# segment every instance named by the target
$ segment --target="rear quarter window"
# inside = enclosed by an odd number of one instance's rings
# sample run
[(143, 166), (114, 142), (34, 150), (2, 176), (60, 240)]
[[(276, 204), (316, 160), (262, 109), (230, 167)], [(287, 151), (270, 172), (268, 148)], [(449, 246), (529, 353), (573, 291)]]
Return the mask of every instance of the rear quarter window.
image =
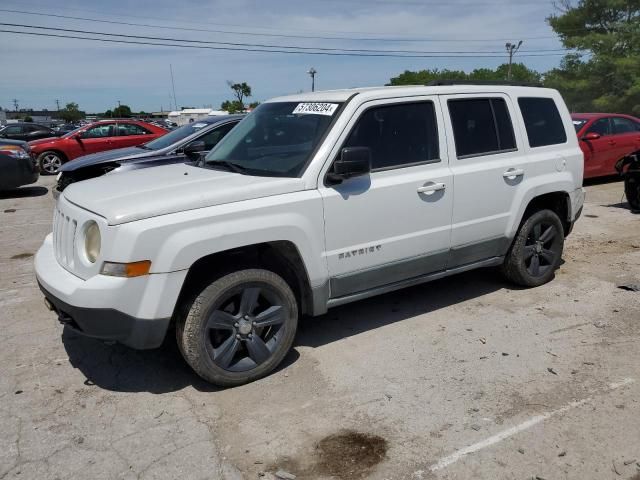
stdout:
[(518, 102), (524, 121), (530, 147), (534, 148), (539, 147), (566, 143), (567, 136), (562, 119), (554, 100), (550, 98), (528, 97), (520, 97)]

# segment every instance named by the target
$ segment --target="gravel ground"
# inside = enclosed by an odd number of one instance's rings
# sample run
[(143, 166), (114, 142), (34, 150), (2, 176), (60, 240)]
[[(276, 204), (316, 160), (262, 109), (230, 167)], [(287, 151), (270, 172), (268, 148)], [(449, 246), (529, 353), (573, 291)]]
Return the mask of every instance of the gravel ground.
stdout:
[(34, 279), (32, 257), (51, 227), (51, 177), (45, 177), (35, 186), (0, 195), (0, 427), (0, 479), (51, 479), (175, 479), (272, 479), (278, 471), (309, 479), (635, 479), (640, 477), (640, 293), (619, 289), (620, 285), (640, 283), (640, 217), (630, 213), (622, 199), (621, 182), (589, 185), (584, 214), (566, 244), (564, 262), (553, 283), (531, 290), (519, 290), (504, 282), (494, 270), (476, 271), (338, 308), (321, 318), (303, 320), (295, 347), (276, 374), (252, 384), (224, 391), (203, 383), (184, 363), (171, 336), (159, 350), (142, 352), (81, 337), (62, 328), (44, 305)]

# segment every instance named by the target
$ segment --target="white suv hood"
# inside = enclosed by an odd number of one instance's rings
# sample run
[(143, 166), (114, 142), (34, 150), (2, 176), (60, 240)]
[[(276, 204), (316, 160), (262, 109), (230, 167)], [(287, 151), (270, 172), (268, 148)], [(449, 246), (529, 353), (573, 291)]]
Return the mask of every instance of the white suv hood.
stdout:
[(72, 184), (62, 193), (67, 200), (107, 219), (108, 224), (115, 225), (161, 215), (228, 203), (299, 191), (304, 190), (304, 181), (298, 178), (262, 177), (238, 174), (226, 171), (200, 168), (182, 164), (178, 164), (105, 175), (101, 177)]

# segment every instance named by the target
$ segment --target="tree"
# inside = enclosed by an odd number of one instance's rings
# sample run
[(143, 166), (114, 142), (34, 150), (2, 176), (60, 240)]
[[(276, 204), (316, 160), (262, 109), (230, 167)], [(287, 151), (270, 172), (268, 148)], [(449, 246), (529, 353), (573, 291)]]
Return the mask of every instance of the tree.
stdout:
[(231, 81), (227, 81), (227, 83), (231, 89), (232, 89), (237, 100), (243, 107), (244, 110), (244, 105), (243, 101), (245, 97), (251, 97), (252, 93), (251, 87), (245, 82), (239, 83), (235, 83)]
[(71, 102), (72, 103), (67, 103), (64, 109), (60, 110), (59, 114), (62, 119), (69, 123), (73, 123), (83, 118), (84, 117), (84, 113), (80, 111), (77, 103)]
[(560, 67), (549, 72), (545, 78), (545, 85), (561, 90), (572, 111), (596, 111), (640, 114), (640, 2), (636, 0), (578, 0), (575, 6), (571, 0), (561, 0), (556, 6), (558, 12), (547, 19), (552, 28), (559, 35), (564, 47), (577, 50), (565, 56)]
[(114, 108), (112, 113), (113, 117), (120, 118), (128, 118), (132, 116), (131, 108), (127, 105), (119, 105), (118, 107)]
[[(424, 85), (437, 80), (451, 80), (496, 81), (507, 80), (508, 64), (503, 64), (495, 69), (483, 68), (476, 69), (468, 73), (458, 70), (450, 70), (446, 69), (442, 70), (435, 69), (431, 70), (424, 70), (416, 72), (410, 71), (406, 71), (398, 76), (391, 79), (389, 85)], [(542, 76), (540, 73), (530, 69), (521, 63), (512, 65), (512, 80), (516, 81), (532, 83), (540, 83)]]
[(26, 116), (23, 121), (26, 122), (33, 122), (33, 118), (30, 116)]
[(257, 108), (260, 104), (260, 102), (256, 102), (258, 101), (254, 102), (253, 102), (249, 104), (249, 108), (253, 109)]

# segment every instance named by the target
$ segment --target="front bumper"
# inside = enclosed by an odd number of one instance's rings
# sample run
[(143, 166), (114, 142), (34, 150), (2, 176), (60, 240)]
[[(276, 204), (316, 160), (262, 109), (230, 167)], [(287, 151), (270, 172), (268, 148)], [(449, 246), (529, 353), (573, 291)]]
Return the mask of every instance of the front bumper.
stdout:
[(39, 179), (39, 174), (38, 170), (33, 163), (31, 159), (9, 157), (2, 160), (2, 167), (0, 175), (0, 190), (17, 188), (18, 187), (35, 183)]
[(58, 315), (60, 321), (84, 335), (100, 339), (116, 341), (136, 349), (145, 349), (156, 348), (162, 344), (181, 288), (187, 272), (183, 271), (160, 274), (154, 274), (130, 279), (96, 275), (84, 281), (66, 270), (57, 262), (54, 254), (51, 234), (49, 235), (37, 253), (35, 259), (35, 267), (38, 283), (51, 307)]

